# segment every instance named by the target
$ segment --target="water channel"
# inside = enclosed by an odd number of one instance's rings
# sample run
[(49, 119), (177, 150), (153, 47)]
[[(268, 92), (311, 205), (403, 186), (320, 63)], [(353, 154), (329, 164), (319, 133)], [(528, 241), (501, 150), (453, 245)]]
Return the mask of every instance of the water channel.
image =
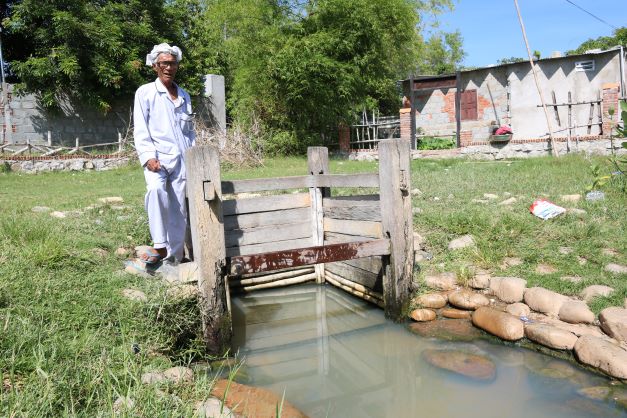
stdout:
[[(280, 395), (284, 393), (287, 400), (310, 417), (466, 417), (554, 417), (627, 417), (627, 413), (611, 402), (589, 400), (576, 392), (581, 388), (610, 385), (609, 379), (586, 371), (571, 363), (515, 346), (506, 346), (490, 339), (456, 342), (418, 336), (410, 332), (407, 324), (397, 324), (385, 319), (381, 309), (328, 285), (320, 286), (312, 284), (254, 292), (234, 297), (232, 303), (235, 348), (244, 359), (249, 384), (269, 389)], [(478, 381), (433, 366), (424, 360), (424, 351), (454, 349), (487, 356), (496, 366), (496, 377), (488, 381)]]

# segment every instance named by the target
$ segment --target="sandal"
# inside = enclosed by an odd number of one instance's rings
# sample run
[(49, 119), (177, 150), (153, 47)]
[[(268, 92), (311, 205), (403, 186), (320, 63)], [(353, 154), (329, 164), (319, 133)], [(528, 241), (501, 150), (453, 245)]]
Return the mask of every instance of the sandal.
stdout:
[(147, 248), (142, 252), (138, 254), (138, 260), (142, 261), (148, 265), (151, 265), (156, 264), (164, 258), (160, 255), (157, 250), (151, 247), (150, 247), (148, 248)]

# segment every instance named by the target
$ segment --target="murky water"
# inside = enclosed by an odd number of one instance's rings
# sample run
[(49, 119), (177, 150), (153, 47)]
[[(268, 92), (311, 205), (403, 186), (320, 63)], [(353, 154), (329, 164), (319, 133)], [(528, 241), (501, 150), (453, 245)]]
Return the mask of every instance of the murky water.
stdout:
[[(408, 331), (408, 326), (387, 321), (380, 309), (329, 286), (304, 285), (295, 287), (255, 292), (234, 298), (232, 302), (235, 348), (245, 360), (249, 384), (273, 390), (311, 417), (482, 417), (569, 417), (627, 417), (626, 413), (610, 401), (593, 401), (578, 394), (576, 390), (594, 386), (609, 386), (610, 381), (603, 377), (589, 373), (570, 363), (524, 349), (478, 340), (470, 342), (453, 342), (417, 336)], [(487, 382), (482, 382), (437, 368), (426, 362), (423, 353), (427, 349), (455, 349), (486, 356), (496, 364), (496, 378)]]

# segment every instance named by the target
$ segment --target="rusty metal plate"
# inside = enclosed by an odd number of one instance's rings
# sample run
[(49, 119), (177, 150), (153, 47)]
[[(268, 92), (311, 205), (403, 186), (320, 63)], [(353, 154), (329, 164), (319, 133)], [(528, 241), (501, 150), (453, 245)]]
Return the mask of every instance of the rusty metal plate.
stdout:
[(348, 260), (372, 256), (390, 255), (390, 241), (386, 239), (378, 239), (376, 240), (335, 244), (272, 252), (227, 258), (228, 270), (231, 275), (240, 275), (315, 264)]

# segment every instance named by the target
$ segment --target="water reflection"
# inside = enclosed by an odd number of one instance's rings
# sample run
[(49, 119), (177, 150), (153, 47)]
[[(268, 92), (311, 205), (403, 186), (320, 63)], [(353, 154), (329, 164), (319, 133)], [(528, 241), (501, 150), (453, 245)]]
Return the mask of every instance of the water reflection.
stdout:
[[(482, 340), (470, 342), (453, 342), (417, 336), (407, 331), (407, 325), (401, 325), (385, 320), (382, 310), (330, 286), (304, 285), (295, 287), (255, 292), (233, 298), (234, 348), (245, 358), (249, 384), (265, 387), (279, 394), (285, 393), (286, 399), (311, 417), (459, 417), (590, 417), (627, 416), (623, 410), (606, 401), (593, 401), (576, 393), (583, 387), (610, 385), (607, 379), (584, 371), (570, 363), (513, 346), (508, 347)], [(423, 358), (424, 349), (454, 349), (489, 357), (496, 366), (496, 378), (487, 382), (480, 382), (430, 365)]]

